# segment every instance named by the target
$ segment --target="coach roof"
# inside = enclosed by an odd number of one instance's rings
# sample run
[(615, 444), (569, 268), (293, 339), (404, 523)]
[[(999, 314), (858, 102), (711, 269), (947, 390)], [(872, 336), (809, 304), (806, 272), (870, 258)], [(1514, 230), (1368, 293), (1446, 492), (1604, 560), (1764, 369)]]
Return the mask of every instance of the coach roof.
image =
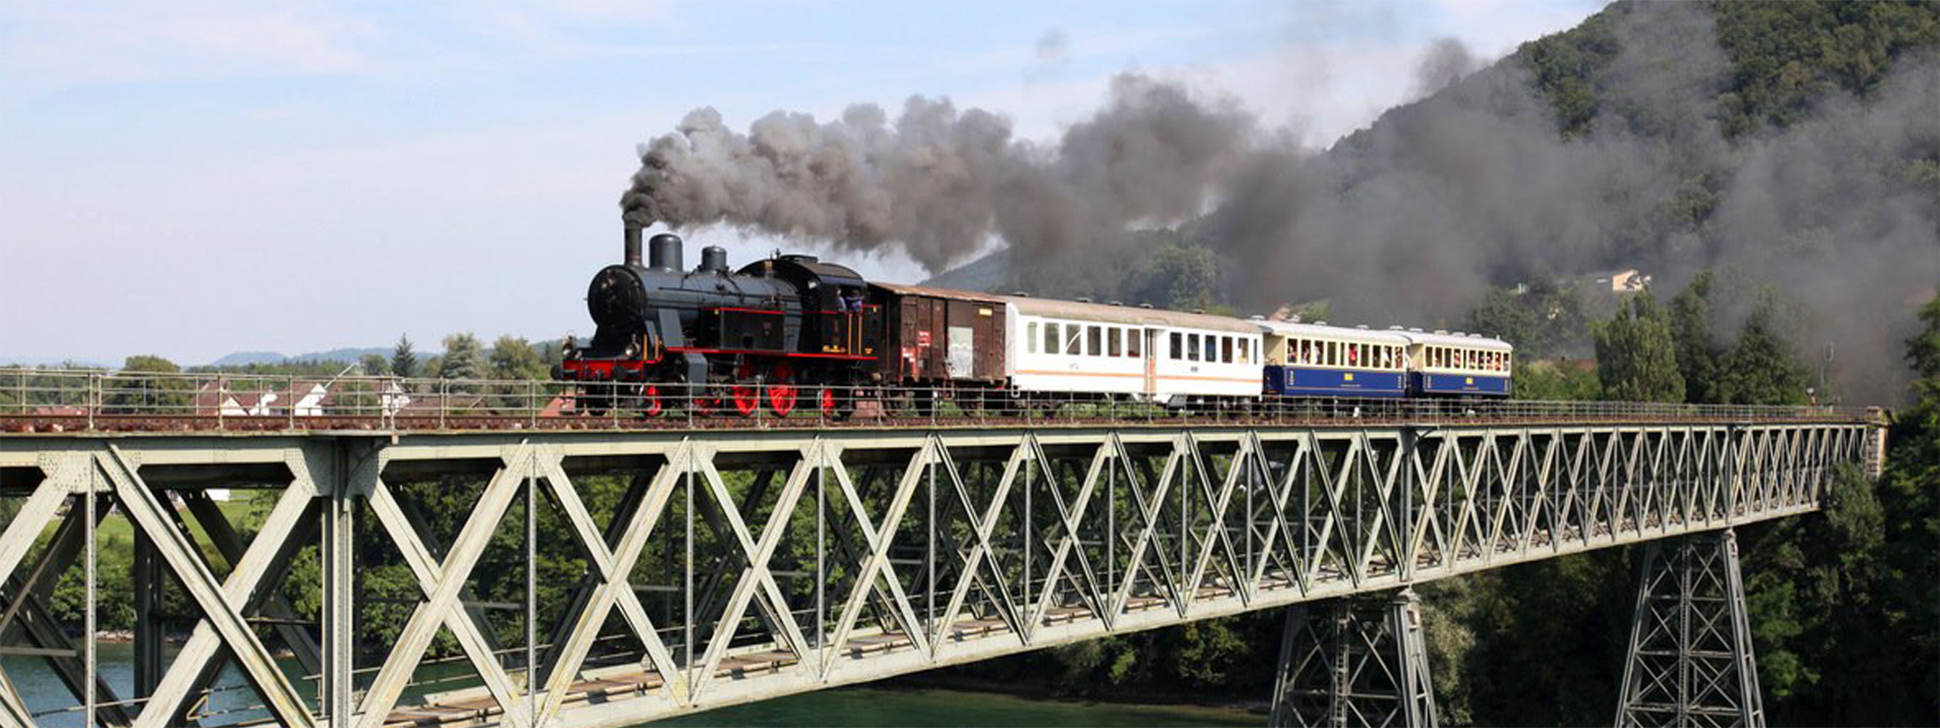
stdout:
[(1222, 316), (1189, 313), (1144, 308), (1014, 296), (998, 296), (1020, 314), (1052, 318), (1118, 324), (1139, 325), (1208, 330), (1250, 334), (1258, 334), (1259, 330), (1249, 322)]
[(1329, 326), (1307, 323), (1298, 323), (1275, 321), (1253, 321), (1254, 325), (1277, 336), (1327, 339), (1358, 342), (1406, 345), (1410, 342), (1408, 338), (1399, 332)]
[(1467, 348), (1486, 351), (1512, 351), (1514, 347), (1506, 341), (1487, 337), (1407, 332), (1403, 335), (1414, 344)]

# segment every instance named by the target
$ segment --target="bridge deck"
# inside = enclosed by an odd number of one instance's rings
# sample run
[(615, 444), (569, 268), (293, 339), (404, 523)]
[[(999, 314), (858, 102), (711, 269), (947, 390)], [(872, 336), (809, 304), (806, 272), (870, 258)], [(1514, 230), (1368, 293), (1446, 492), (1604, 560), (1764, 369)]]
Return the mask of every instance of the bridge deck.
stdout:
[[(1410, 584), (1510, 564), (1816, 511), (1835, 466), (1867, 460), (1873, 426), (1825, 411), (1732, 421), (1721, 413), (1653, 422), (1486, 420), (1462, 411), (1435, 423), (1363, 414), (1309, 422), (993, 422), (961, 427), (744, 428), (614, 431), (40, 433), (0, 436), (0, 497), (18, 499), (18, 513), (0, 532), (0, 575), (8, 576), (0, 642), (58, 650), (84, 647), (20, 627), (48, 617), (38, 596), (97, 549), (85, 526), (112, 508), (142, 537), (136, 566), (179, 580), (201, 620), (171, 660), (159, 646), (164, 623), (150, 621), (150, 697), (100, 710), (103, 721), (158, 725), (194, 710), (223, 660), (242, 668), (267, 723), (362, 725), (619, 725), (1140, 630)], [(280, 598), (296, 554), (309, 547), (320, 555), (323, 602), (306, 611)], [(257, 489), (271, 506), (258, 523), (234, 524), (210, 500), (215, 488)], [(32, 723), (34, 712), (0, 679), (0, 722)], [(470, 684), (425, 695), (417, 682), (449, 679), (456, 669)], [(88, 700), (82, 659), (48, 657), (79, 672), (76, 703)], [(91, 696), (98, 706), (117, 701), (104, 685)], [(271, 659), (281, 649), (296, 657), (293, 671)]]

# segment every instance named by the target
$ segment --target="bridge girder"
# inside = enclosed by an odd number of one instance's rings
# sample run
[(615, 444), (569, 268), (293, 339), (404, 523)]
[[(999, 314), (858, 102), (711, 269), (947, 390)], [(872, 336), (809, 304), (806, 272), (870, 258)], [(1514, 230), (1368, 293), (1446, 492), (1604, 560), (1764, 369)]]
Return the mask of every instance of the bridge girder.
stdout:
[[(1665, 424), (1491, 427), (1166, 428), (1162, 427), (935, 430), (571, 432), (221, 436), (97, 435), (0, 438), (0, 468), (35, 468), (41, 474), (0, 536), (0, 577), (10, 576), (65, 503), (92, 498), (123, 510), (191, 598), (199, 621), (133, 722), (156, 726), (197, 705), (205, 671), (232, 658), (279, 723), (375, 727), (405, 715), (441, 715), (463, 722), (514, 725), (619, 725), (1185, 622), (1393, 588), (1523, 561), (1718, 529), (1817, 510), (1834, 465), (1864, 462), (1869, 425), (1847, 423)], [(169, 504), (171, 490), (227, 484), (274, 489), (273, 505), (254, 539), (218, 568)], [(306, 615), (270, 598), (284, 562), (309, 545), (318, 546), (324, 603)], [(318, 712), (272, 658), (268, 645), (303, 641), (288, 628), (307, 619), (322, 658)], [(442, 642), (476, 678), (476, 686), (427, 695), (409, 689)], [(540, 552), (570, 548), (570, 573), (539, 587)], [(21, 723), (26, 704), (0, 679), (0, 721)], [(462, 489), (465, 511), (412, 514), (422, 503)], [(571, 543), (537, 542), (534, 521), (542, 515), (564, 526)], [(522, 563), (524, 589), (473, 595), (474, 590), (520, 582), (489, 571)], [(359, 622), (359, 613), (389, 615), (390, 624)], [(397, 634), (376, 649), (361, 634)], [(379, 585), (380, 568), (404, 577)]]

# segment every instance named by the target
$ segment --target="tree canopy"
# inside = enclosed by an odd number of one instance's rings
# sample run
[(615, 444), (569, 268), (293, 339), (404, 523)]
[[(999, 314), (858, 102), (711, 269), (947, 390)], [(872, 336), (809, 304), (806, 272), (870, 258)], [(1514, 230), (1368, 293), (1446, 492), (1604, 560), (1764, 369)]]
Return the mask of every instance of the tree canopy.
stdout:
[(468, 333), (458, 333), (447, 336), (443, 341), (444, 352), (440, 357), (436, 375), (442, 379), (484, 379), (488, 373), (487, 363), (480, 343), (475, 335)]
[(390, 372), (395, 376), (407, 378), (419, 375), (418, 362), (412, 343), (407, 336), (401, 335), (394, 347), (390, 365)]
[(1683, 402), (1685, 394), (1685, 384), (1676, 358), (1674, 337), (1669, 319), (1649, 293), (1634, 296), (1620, 307), (1615, 319), (1593, 325), (1599, 376), (1605, 395), (1611, 399), (1641, 402)]

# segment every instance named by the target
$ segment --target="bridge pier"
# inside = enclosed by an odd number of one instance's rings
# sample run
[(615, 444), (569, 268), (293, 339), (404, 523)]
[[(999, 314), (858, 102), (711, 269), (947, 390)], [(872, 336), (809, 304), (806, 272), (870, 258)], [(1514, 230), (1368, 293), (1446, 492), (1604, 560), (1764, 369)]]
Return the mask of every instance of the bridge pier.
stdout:
[(1343, 597), (1312, 605), (1304, 603), (1288, 607), (1272, 709), (1268, 724), (1275, 727), (1434, 726), (1438, 724), (1417, 596), (1406, 588), (1387, 597)]
[(1619, 728), (1643, 726), (1740, 726), (1760, 728), (1765, 725), (1733, 529), (1647, 543), (1640, 571), (1638, 597), (1615, 724)]

